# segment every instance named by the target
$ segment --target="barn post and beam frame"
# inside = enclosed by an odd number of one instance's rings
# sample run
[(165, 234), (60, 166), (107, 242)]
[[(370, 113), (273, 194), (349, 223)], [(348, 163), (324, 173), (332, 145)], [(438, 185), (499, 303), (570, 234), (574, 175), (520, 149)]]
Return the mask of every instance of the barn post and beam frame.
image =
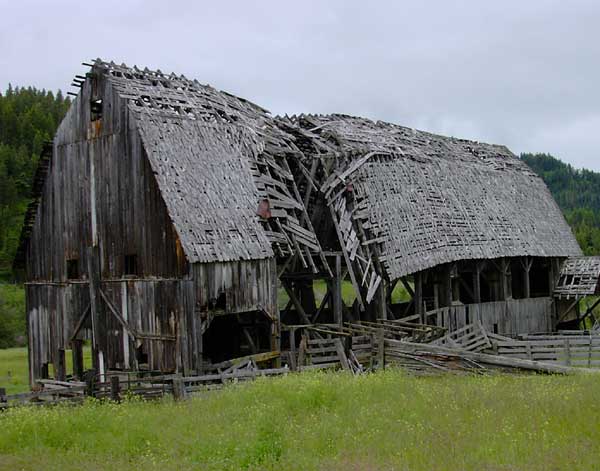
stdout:
[[(477, 318), (492, 331), (509, 334), (553, 329), (558, 319), (570, 319), (572, 310), (563, 297), (580, 296), (561, 274), (572, 258), (583, 254), (543, 181), (505, 147), (446, 137), (392, 124), (339, 114), (274, 117), (258, 105), (179, 75), (99, 60), (89, 63), (89, 71), (78, 80), (76, 97), (52, 142), (44, 146), (34, 180), (34, 198), (27, 211), (14, 267), (26, 271), (27, 311), (31, 381), (48, 375), (49, 364), (61, 376), (80, 376), (92, 368), (100, 377), (111, 371), (201, 372), (236, 357), (256, 356), (268, 366), (278, 363), (281, 350), (297, 350), (299, 340), (296, 329), (288, 326), (402, 319), (457, 328)], [(64, 356), (71, 348), (74, 370), (66, 373)], [(83, 349), (91, 341), (92, 365), (84, 364)]]

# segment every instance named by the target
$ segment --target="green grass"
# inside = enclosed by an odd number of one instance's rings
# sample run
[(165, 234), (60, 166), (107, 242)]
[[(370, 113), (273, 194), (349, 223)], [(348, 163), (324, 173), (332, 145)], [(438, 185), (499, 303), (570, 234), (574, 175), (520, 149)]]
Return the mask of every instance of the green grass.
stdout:
[[(7, 394), (11, 394), (28, 391), (30, 389), (29, 385), (28, 370), (28, 359), (27, 348), (11, 348), (7, 349), (0, 349), (0, 387), (6, 388)], [(84, 355), (84, 365), (91, 368), (91, 348), (88, 346), (84, 346), (83, 357)], [(72, 371), (72, 354), (71, 350), (66, 350), (65, 355), (67, 371), (70, 375)], [(50, 365), (49, 374), (51, 378), (54, 373)]]
[(28, 359), (27, 348), (11, 348), (7, 349), (0, 349), (0, 387), (6, 388), (8, 394), (23, 392), (29, 390), (28, 367)]
[[(584, 314), (588, 308), (596, 302), (598, 298), (597, 296), (591, 296), (583, 299), (580, 304), (581, 314)], [(594, 317), (600, 321), (600, 305), (595, 307), (593, 311)], [(586, 320), (586, 328), (592, 328), (594, 323), (590, 316)]]
[(0, 415), (0, 469), (60, 470), (91, 469), (312, 470), (596, 470), (600, 453), (600, 406), (597, 400), (600, 378), (595, 375), (572, 377), (536, 376), (446, 376), (430, 378), (407, 377), (397, 371), (389, 371), (356, 377), (340, 373), (301, 374), (231, 386), (222, 391), (207, 393), (184, 403), (131, 401), (120, 405), (94, 402), (75, 408), (16, 409)]
[[(352, 306), (356, 296), (351, 282), (346, 280), (342, 282), (342, 298), (344, 302), (348, 307)], [(398, 283), (392, 293), (392, 303), (397, 303), (412, 299), (402, 283)], [(325, 280), (318, 279), (313, 281), (313, 287), (315, 294), (315, 300), (319, 306), (327, 291), (327, 285)], [(288, 295), (281, 286), (278, 291), (278, 304), (280, 309), (284, 309), (289, 301)]]

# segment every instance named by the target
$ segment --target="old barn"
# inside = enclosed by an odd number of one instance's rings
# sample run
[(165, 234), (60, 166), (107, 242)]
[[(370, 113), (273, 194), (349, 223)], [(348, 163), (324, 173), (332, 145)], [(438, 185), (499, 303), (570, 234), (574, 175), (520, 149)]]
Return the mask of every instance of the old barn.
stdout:
[(186, 372), (203, 370), (203, 362), (216, 362), (236, 356), (279, 351), (279, 312), (277, 306), (277, 262), (298, 255), (306, 266), (322, 254), (285, 159), (297, 151), (290, 136), (275, 127), (263, 108), (180, 76), (95, 61), (86, 75), (75, 78), (80, 91), (41, 162), (35, 181), (35, 199), (28, 211), (16, 265), (26, 268), (30, 366), (31, 379), (47, 377), (50, 363), (59, 379), (65, 376), (65, 350), (72, 349), (75, 374), (80, 375), (84, 368), (81, 346), (86, 337), (92, 340), (95, 371), (139, 369)]
[[(323, 247), (341, 250), (349, 276), (358, 293), (357, 304), (368, 307), (372, 318), (408, 318), (454, 330), (479, 319), (489, 331), (508, 334), (552, 331), (559, 320), (573, 317), (575, 305), (565, 306), (557, 313), (554, 290), (564, 259), (581, 256), (581, 250), (563, 216), (542, 180), (505, 147), (440, 136), (392, 124), (342, 115), (320, 116), (304, 115), (281, 120), (296, 137), (303, 152), (304, 165), (311, 168), (314, 183), (320, 190), (306, 205)], [(403, 283), (413, 296), (410, 303), (392, 305), (391, 294), (397, 282)]]
[[(578, 314), (578, 303), (555, 300), (555, 288), (567, 258), (581, 256), (580, 248), (544, 183), (505, 147), (439, 136), (391, 124), (340, 115), (272, 118), (262, 107), (181, 76), (97, 60), (74, 83), (80, 90), (51, 144), (43, 151), (34, 184), (34, 200), (28, 210), (15, 267), (25, 269), (31, 381), (49, 376), (50, 364), (58, 380), (92, 367), (98, 372), (140, 370), (188, 373), (202, 372), (228, 359), (247, 356), (262, 364), (278, 364), (282, 350), (295, 351), (298, 342), (294, 330), (315, 323), (342, 327), (345, 322), (397, 320), (457, 329), (476, 320), (496, 333), (547, 332)], [(93, 365), (83, 364), (82, 344), (91, 341)], [(403, 285), (412, 299), (393, 299), (394, 287)], [(73, 371), (66, 372), (66, 352), (73, 354)], [(325, 286), (324, 296), (314, 294), (318, 282)], [(353, 294), (350, 300), (341, 294), (346, 286)]]

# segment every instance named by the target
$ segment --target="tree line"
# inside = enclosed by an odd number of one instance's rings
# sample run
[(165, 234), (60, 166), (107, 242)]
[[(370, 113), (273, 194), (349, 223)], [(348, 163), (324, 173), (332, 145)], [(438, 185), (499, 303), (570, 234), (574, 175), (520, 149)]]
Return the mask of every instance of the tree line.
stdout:
[(586, 255), (600, 255), (600, 173), (584, 169), (577, 169), (548, 154), (538, 153), (540, 154), (522, 154), (521, 159), (544, 180), (553, 196), (562, 210), (576, 237), (582, 249)]
[(13, 88), (10, 84), (5, 93), (0, 93), (0, 274), (6, 276), (10, 274), (10, 269), (17, 246), (24, 214), (31, 195), (31, 184), (43, 143), (51, 139), (70, 105), (70, 99), (58, 91), (55, 95), (52, 91), (40, 90), (32, 87), (24, 88)]

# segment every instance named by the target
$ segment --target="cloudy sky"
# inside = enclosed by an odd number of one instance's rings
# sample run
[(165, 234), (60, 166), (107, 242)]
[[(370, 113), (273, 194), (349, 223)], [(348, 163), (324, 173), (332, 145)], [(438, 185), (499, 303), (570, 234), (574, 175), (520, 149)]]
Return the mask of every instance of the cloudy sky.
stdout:
[(93, 2), (57, 0), (0, 0), (0, 11), (3, 27), (0, 31), (0, 91), (10, 83), (68, 91), (72, 76), (86, 70), (80, 63), (96, 57), (176, 72), (250, 99), (278, 114), (339, 112), (379, 119), (438, 133), (507, 145), (515, 152), (549, 152), (576, 166), (600, 170), (600, 1), (503, 0), (499, 1), (355, 1), (351, 0), (255, 1), (104, 0)]

